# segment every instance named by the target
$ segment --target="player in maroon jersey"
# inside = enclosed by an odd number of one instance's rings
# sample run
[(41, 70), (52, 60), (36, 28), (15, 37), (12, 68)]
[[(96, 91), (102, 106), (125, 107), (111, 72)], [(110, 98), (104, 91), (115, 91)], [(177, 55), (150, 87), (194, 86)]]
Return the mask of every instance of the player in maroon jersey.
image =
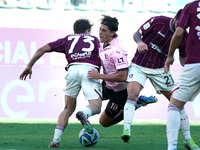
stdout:
[(67, 73), (66, 78), (66, 86), (64, 90), (65, 94), (65, 106), (58, 119), (57, 124), (52, 142), (50, 143), (49, 147), (58, 147), (60, 143), (62, 134), (63, 134), (64, 130), (67, 126), (68, 120), (71, 115), (75, 110), (76, 106), (76, 99), (81, 89), (82, 89), (85, 99), (89, 102), (88, 106), (77, 112), (76, 117), (82, 124), (87, 132), (92, 133), (93, 129), (87, 118), (93, 115), (100, 113), (101, 109), (101, 105), (102, 87), (99, 80), (95, 79), (88, 79), (87, 74), (90, 69), (99, 70), (100, 68), (99, 48), (100, 44), (98, 38), (89, 34), (91, 30), (92, 24), (86, 19), (80, 19), (75, 22), (73, 26), (74, 34), (70, 34), (65, 37), (49, 43), (38, 49), (34, 55), (31, 59), (27, 66), (20, 76), (20, 80), (26, 80), (26, 78), (29, 74), (29, 78), (31, 78), (32, 72), (32, 68), (35, 62), (44, 54), (50, 52), (57, 52), (65, 54), (65, 56), (68, 62)]
[[(140, 92), (143, 88), (147, 79), (151, 82), (158, 94), (162, 93), (169, 101), (170, 99), (171, 91), (174, 85), (174, 81), (170, 72), (166, 74), (164, 72), (164, 64), (168, 53), (170, 41), (176, 29), (176, 24), (181, 12), (181, 8), (177, 13), (174, 18), (170, 18), (165, 16), (159, 16), (153, 17), (146, 21), (139, 29), (139, 30), (134, 33), (133, 37), (138, 46), (137, 50), (132, 60), (131, 66), (129, 68), (127, 80), (128, 83), (127, 88), (128, 94), (128, 98), (126, 103), (124, 107), (124, 129), (123, 133), (121, 137), (124, 142), (128, 141), (131, 134), (130, 129), (132, 121), (134, 116), (135, 106)], [(184, 108), (181, 111), (180, 121), (181, 119), (181, 127), (185, 140), (191, 138), (190, 133), (188, 116)], [(187, 31), (184, 31), (183, 36), (177, 48), (179, 49), (180, 61), (181, 65), (183, 65), (186, 57), (186, 43), (188, 35)]]
[[(189, 27), (190, 29), (186, 47), (187, 57), (183, 68), (180, 76), (173, 90), (172, 95), (170, 99), (170, 103), (168, 107), (167, 128), (168, 150), (177, 150), (178, 133), (179, 133), (181, 111), (185, 104), (189, 101), (193, 101), (195, 97), (199, 94), (200, 90), (200, 33), (200, 0), (189, 3), (185, 6), (182, 12), (178, 21), (176, 31), (173, 36), (171, 41), (167, 59), (165, 63), (165, 72), (166, 74), (169, 70), (170, 65), (172, 65), (174, 61), (174, 53), (176, 48), (179, 44), (181, 40), (185, 30)], [(189, 137), (185, 142), (185, 147), (192, 150), (200, 150), (200, 148), (195, 144), (193, 140)]]

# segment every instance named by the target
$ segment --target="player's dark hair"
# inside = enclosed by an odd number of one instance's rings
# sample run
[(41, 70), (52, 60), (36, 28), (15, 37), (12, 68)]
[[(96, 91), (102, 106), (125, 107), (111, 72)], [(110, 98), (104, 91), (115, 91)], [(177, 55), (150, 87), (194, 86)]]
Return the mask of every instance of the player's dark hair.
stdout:
[(93, 24), (91, 24), (89, 20), (87, 19), (80, 19), (76, 20), (73, 26), (73, 29), (75, 33), (84, 33), (88, 28), (90, 33), (91, 29), (91, 26), (92, 28)]
[[(111, 31), (118, 31), (118, 27), (119, 23), (117, 18), (115, 17), (112, 18), (112, 17), (106, 15), (102, 15), (103, 17), (101, 20), (101, 24), (106, 25), (109, 29)], [(113, 38), (117, 37), (117, 35), (116, 33), (113, 37)]]
[(175, 20), (178, 20), (182, 11), (182, 9), (180, 9), (176, 14), (175, 18), (177, 19)]

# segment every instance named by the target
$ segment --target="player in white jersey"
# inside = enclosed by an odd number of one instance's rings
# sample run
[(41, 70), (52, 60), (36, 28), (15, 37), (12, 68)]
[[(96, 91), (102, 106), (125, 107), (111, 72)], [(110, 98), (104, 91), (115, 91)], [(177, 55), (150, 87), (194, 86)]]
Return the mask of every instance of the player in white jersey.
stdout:
[[(168, 150), (177, 150), (178, 135), (181, 122), (180, 123), (181, 110), (188, 101), (193, 101), (195, 97), (199, 94), (200, 90), (200, 33), (200, 5), (200, 0), (197, 0), (186, 5), (183, 10), (178, 21), (176, 31), (173, 36), (171, 41), (167, 59), (165, 63), (165, 72), (166, 74), (169, 70), (170, 65), (172, 65), (174, 61), (174, 53), (177, 46), (180, 42), (182, 38), (184, 32), (188, 27), (190, 28), (188, 37), (186, 50), (187, 56), (185, 63), (180, 76), (173, 90), (173, 91), (168, 108), (167, 125), (167, 130)], [(190, 137), (185, 142), (185, 147), (191, 150), (200, 150), (200, 149)]]
[(80, 111), (77, 112), (76, 116), (83, 126), (87, 132), (92, 133), (93, 129), (88, 119), (91, 116), (100, 113), (101, 107), (102, 87), (99, 80), (92, 79), (88, 79), (87, 74), (90, 69), (99, 70), (101, 65), (99, 55), (99, 39), (96, 37), (89, 34), (91, 30), (92, 24), (86, 19), (80, 19), (75, 22), (73, 26), (74, 30), (74, 34), (70, 34), (65, 37), (49, 43), (42, 47), (38, 49), (30, 61), (25, 69), (20, 76), (20, 80), (26, 80), (26, 78), (29, 74), (29, 78), (31, 78), (32, 68), (35, 62), (44, 54), (50, 52), (57, 52), (65, 54), (65, 56), (68, 62), (68, 71), (66, 77), (66, 88), (64, 89), (65, 95), (65, 105), (64, 109), (59, 116), (55, 130), (53, 139), (49, 146), (50, 147), (58, 147), (60, 143), (62, 134), (63, 134), (65, 128), (67, 127), (69, 118), (75, 110), (76, 106), (76, 100), (81, 88), (85, 97), (85, 98), (90, 104), (84, 108)]
[[(123, 120), (123, 108), (125, 103), (127, 99), (127, 92), (126, 85), (125, 81), (127, 76), (129, 64), (127, 59), (127, 55), (128, 55), (123, 46), (116, 32), (118, 29), (118, 23), (119, 25), (117, 18), (113, 18), (109, 16), (103, 16), (100, 27), (99, 32), (100, 42), (103, 43), (103, 46), (100, 46), (100, 56), (102, 63), (104, 74), (100, 74), (98, 71), (94, 70), (89, 71), (88, 74), (88, 78), (93, 79), (101, 79), (103, 80), (102, 84), (103, 88), (103, 99), (110, 99), (107, 105), (105, 110), (102, 114), (99, 121), (102, 126), (107, 127), (108, 127), (117, 123)], [(154, 103), (157, 101), (155, 97), (149, 96), (151, 97), (140, 96), (139, 99), (137, 107), (143, 106), (148, 104), (150, 103)]]

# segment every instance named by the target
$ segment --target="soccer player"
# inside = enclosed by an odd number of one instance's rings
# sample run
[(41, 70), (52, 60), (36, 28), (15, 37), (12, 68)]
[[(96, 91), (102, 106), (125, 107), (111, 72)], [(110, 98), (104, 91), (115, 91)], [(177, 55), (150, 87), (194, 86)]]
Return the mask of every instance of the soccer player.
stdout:
[[(131, 66), (129, 68), (127, 80), (128, 84), (127, 83), (128, 98), (126, 103), (124, 107), (124, 128), (123, 133), (121, 137), (124, 142), (128, 142), (131, 135), (131, 124), (134, 116), (135, 108), (138, 98), (140, 92), (144, 86), (147, 79), (151, 82), (158, 94), (162, 93), (170, 101), (171, 91), (174, 85), (174, 81), (170, 72), (164, 74), (164, 64), (167, 57), (171, 37), (172, 37), (176, 29), (176, 24), (182, 10), (180, 9), (177, 13), (174, 18), (171, 18), (163, 16), (159, 16), (153, 17), (148, 20), (140, 27), (138, 31), (135, 32), (133, 36), (136, 43), (138, 47), (136, 52), (132, 60)], [(191, 149), (192, 148), (197, 145), (191, 144), (192, 139), (190, 133), (188, 116), (183, 107), (180, 112), (181, 127), (185, 141)], [(179, 50), (180, 60), (181, 65), (183, 65), (186, 57), (186, 43), (188, 35), (187, 31), (184, 31), (183, 36), (179, 44), (176, 45)]]
[(75, 22), (73, 26), (74, 34), (70, 34), (65, 37), (49, 43), (38, 49), (27, 65), (27, 66), (20, 76), (20, 80), (26, 80), (26, 78), (29, 74), (29, 78), (31, 78), (32, 68), (35, 62), (44, 54), (50, 52), (57, 52), (65, 54), (65, 56), (68, 62), (68, 71), (66, 77), (66, 88), (64, 89), (65, 95), (65, 105), (64, 109), (59, 116), (58, 119), (53, 139), (49, 146), (50, 147), (58, 147), (60, 143), (62, 134), (63, 134), (65, 128), (67, 127), (69, 118), (75, 110), (76, 106), (76, 99), (81, 89), (82, 89), (84, 95), (86, 100), (88, 100), (89, 104), (88, 106), (77, 112), (76, 117), (82, 124), (87, 132), (92, 133), (93, 129), (90, 123), (87, 119), (91, 116), (100, 113), (101, 109), (102, 86), (101, 85), (100, 80), (92, 79), (88, 79), (87, 74), (90, 69), (99, 70), (101, 65), (99, 55), (99, 49), (100, 43), (98, 38), (94, 36), (90, 35), (92, 25), (89, 20), (85, 19), (80, 19)]
[[(189, 101), (193, 101), (195, 97), (199, 94), (200, 90), (200, 33), (200, 0), (189, 3), (185, 6), (181, 14), (177, 24), (177, 28), (171, 40), (169, 49), (168, 56), (165, 63), (165, 72), (168, 73), (170, 65), (172, 65), (174, 61), (174, 53), (176, 48), (179, 44), (183, 36), (185, 30), (189, 27), (190, 29), (186, 47), (187, 57), (183, 68), (180, 76), (173, 90), (173, 91), (168, 108), (167, 126), (167, 130), (168, 150), (177, 150), (178, 135), (181, 122), (179, 118), (181, 117), (181, 112), (185, 104)], [(185, 147), (192, 150), (200, 150), (200, 149), (194, 142), (188, 134), (188, 138), (185, 141)], [(193, 147), (189, 146), (193, 144)], [(188, 127), (189, 129), (189, 124)]]
[[(123, 108), (125, 103), (127, 99), (127, 93), (126, 84), (125, 82), (127, 77), (129, 64), (127, 60), (127, 52), (125, 51), (123, 46), (117, 34), (116, 35), (116, 31), (118, 31), (118, 25), (119, 23), (117, 18), (104, 15), (103, 14), (103, 18), (101, 20), (101, 24), (99, 30), (99, 34), (100, 42), (103, 43), (103, 47), (101, 44), (100, 51), (100, 56), (102, 63), (103, 70), (104, 74), (100, 74), (97, 70), (92, 69), (92, 70), (88, 72), (88, 78), (93, 79), (101, 79), (103, 80), (102, 84), (103, 88), (103, 99), (110, 99), (107, 105), (105, 110), (102, 113), (99, 120), (100, 124), (105, 127), (108, 127), (117, 123), (123, 120)], [(138, 102), (137, 107), (143, 106), (148, 104), (157, 102), (157, 99), (155, 97), (151, 96), (150, 97), (140, 96)]]

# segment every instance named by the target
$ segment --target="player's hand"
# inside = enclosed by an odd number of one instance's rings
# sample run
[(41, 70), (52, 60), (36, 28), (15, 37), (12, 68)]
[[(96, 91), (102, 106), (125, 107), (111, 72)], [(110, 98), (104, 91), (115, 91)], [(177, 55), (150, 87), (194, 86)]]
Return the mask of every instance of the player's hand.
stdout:
[(141, 41), (137, 43), (138, 45), (138, 49), (139, 53), (142, 53), (146, 51), (147, 49), (148, 51), (148, 48), (146, 44), (142, 41)]
[(100, 74), (97, 70), (93, 69), (89, 71), (88, 72), (88, 78), (91, 79), (99, 79)]
[(164, 71), (164, 73), (168, 73), (170, 69), (170, 65), (172, 65), (174, 61), (174, 59), (175, 58), (171, 57), (168, 56), (165, 62)]
[(20, 80), (26, 80), (26, 78), (29, 74), (29, 79), (31, 79), (32, 72), (32, 68), (27, 66), (20, 76), (19, 77)]

